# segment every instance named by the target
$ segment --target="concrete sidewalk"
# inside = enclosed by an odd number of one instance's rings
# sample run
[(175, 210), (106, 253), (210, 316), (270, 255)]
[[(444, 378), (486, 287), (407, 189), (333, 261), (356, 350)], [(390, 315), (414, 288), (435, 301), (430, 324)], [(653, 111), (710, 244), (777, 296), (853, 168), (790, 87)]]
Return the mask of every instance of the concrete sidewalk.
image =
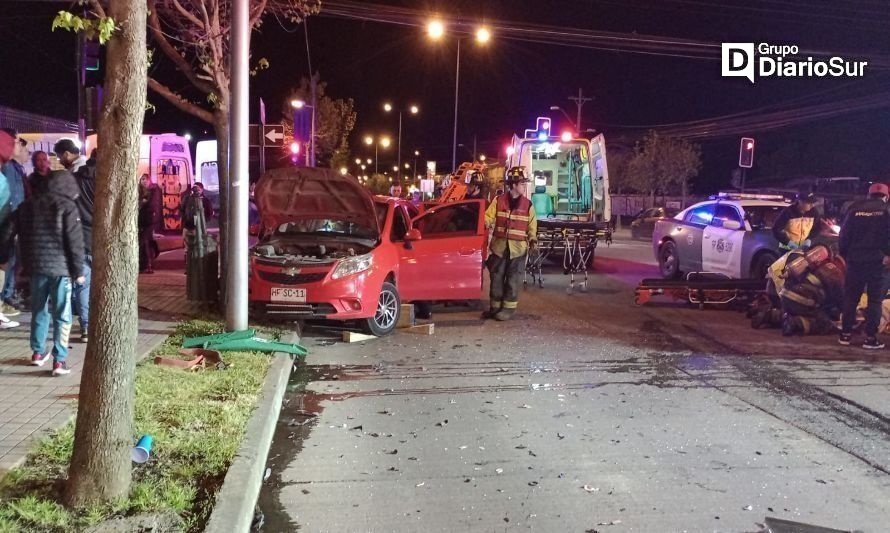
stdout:
[[(86, 345), (79, 343), (79, 328), (76, 317), (72, 328), (71, 347), (68, 362), (73, 371), (70, 375), (55, 378), (50, 375), (52, 363), (39, 367), (30, 366), (29, 331), (30, 313), (24, 313), (12, 318), (22, 324), (17, 328), (0, 331), (0, 478), (24, 460), (27, 453), (38, 439), (63, 425), (74, 416)], [(140, 322), (138, 341), (134, 351), (140, 360), (166, 339), (178, 319), (197, 314), (200, 307), (185, 299), (185, 277), (181, 270), (161, 270), (152, 275), (140, 275), (138, 293)]]

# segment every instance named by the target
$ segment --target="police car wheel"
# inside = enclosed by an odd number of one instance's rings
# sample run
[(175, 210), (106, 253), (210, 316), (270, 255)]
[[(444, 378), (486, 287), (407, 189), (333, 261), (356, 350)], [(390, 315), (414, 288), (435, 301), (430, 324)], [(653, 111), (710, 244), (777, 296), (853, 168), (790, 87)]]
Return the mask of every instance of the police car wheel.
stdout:
[(762, 253), (756, 256), (752, 263), (750, 273), (750, 277), (754, 279), (762, 279), (766, 277), (769, 271), (770, 266), (778, 259), (774, 254), (766, 252), (768, 253)]
[(679, 263), (679, 258), (676, 245), (673, 241), (667, 241), (660, 246), (659, 250), (658, 259), (659, 269), (661, 274), (664, 279), (674, 279), (680, 276)]

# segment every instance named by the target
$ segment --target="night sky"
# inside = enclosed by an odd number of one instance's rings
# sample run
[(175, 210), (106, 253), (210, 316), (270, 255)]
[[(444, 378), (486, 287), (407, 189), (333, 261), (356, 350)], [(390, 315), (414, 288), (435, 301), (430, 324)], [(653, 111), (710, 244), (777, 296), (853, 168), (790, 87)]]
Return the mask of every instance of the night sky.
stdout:
[[(558, 104), (575, 117), (575, 105), (566, 98), (581, 89), (595, 99), (584, 106), (583, 127), (604, 131), (606, 138), (627, 139), (627, 126), (673, 123), (730, 114), (821, 93), (851, 81), (834, 79), (766, 79), (753, 85), (743, 78), (721, 78), (719, 60), (703, 60), (574, 48), (502, 39), (495, 33), (490, 44), (482, 49), (466, 39), (461, 48), (460, 122), (457, 139), (471, 150), (475, 135), (480, 153), (500, 157), (511, 134), (532, 126), (537, 115), (551, 115), (561, 129), (561, 114), (548, 109)], [(417, 2), (377, 0), (381, 3), (437, 13), (447, 22), (449, 15), (459, 14), (466, 19), (513, 21), (519, 23), (679, 37), (714, 42), (754, 42), (787, 43), (856, 57), (856, 53), (890, 56), (890, 4), (877, 0), (842, 2), (662, 0), (471, 0)], [(309, 19), (308, 26), (312, 65), (327, 83), (329, 96), (355, 98), (359, 120), (350, 144), (356, 156), (368, 157), (361, 139), (365, 134), (397, 133), (397, 117), (382, 112), (383, 101), (421, 106), (420, 116), (404, 118), (403, 160), (416, 149), (439, 161), (440, 169), (450, 165), (453, 116), (455, 45), (452, 38), (433, 44), (421, 28), (318, 16)], [(0, 104), (74, 120), (74, 36), (49, 29), (54, 12), (67, 5), (3, 0), (0, 21), (0, 45), (4, 74), (0, 89)], [(890, 178), (890, 110), (881, 108), (770, 132), (747, 131), (758, 140), (758, 157), (775, 158), (790, 148), (813, 154), (801, 159), (798, 174), (863, 175), (873, 178)], [(272, 122), (288, 90), (308, 73), (304, 28), (280, 25), (272, 18), (252, 38), (252, 57), (268, 57), (272, 67), (251, 80), (252, 119), (257, 119), (257, 98), (263, 96)], [(701, 140), (705, 165), (696, 187), (702, 191), (724, 186), (737, 160), (738, 137)], [(146, 116), (146, 132), (190, 132), (201, 138), (213, 130), (148, 93), (158, 112)], [(888, 93), (887, 72), (874, 69), (853, 85), (867, 94)], [(186, 88), (188, 83), (161, 64), (156, 74), (175, 88)], [(458, 160), (467, 159), (471, 153), (459, 148)], [(842, 92), (828, 93), (827, 100), (844, 97)]]

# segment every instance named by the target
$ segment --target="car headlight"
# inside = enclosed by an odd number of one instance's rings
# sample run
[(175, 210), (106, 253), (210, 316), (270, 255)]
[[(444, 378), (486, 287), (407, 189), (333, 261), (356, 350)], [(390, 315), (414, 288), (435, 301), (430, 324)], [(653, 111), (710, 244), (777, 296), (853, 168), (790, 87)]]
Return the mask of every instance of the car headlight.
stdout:
[(368, 270), (372, 265), (372, 256), (371, 253), (347, 258), (340, 261), (331, 276), (332, 279), (338, 279)]

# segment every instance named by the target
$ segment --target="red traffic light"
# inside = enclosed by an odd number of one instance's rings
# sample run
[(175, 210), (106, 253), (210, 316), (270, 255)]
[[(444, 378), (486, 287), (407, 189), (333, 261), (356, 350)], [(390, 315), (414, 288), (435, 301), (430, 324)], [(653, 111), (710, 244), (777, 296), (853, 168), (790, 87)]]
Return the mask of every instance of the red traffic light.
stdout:
[(300, 150), (300, 146), (298, 142), (292, 142), (290, 146), (290, 150), (292, 154), (298, 154)]
[(751, 168), (753, 165), (755, 140), (752, 138), (742, 138), (741, 141), (739, 157), (739, 166), (743, 168)]

